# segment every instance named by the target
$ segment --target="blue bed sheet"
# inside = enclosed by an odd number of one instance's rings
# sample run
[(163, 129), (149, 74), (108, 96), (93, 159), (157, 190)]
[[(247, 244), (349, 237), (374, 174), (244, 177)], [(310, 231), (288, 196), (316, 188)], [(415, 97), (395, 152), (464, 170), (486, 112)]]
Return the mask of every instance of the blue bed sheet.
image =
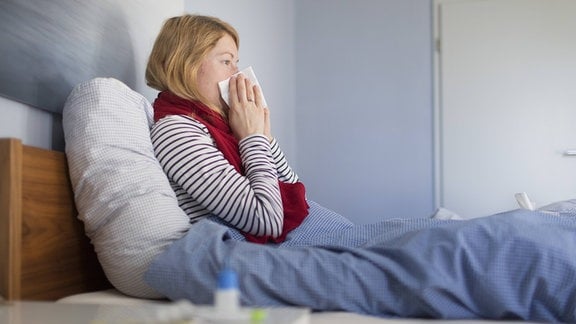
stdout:
[(278, 245), (260, 245), (246, 242), (238, 232), (210, 218), (196, 223), (184, 237), (175, 242), (154, 260), (144, 278), (149, 285), (172, 300), (186, 299), (199, 304), (212, 304), (217, 272), (225, 266), (230, 266), (238, 272), (240, 280), (241, 302), (247, 306), (265, 306), (296, 305), (324, 311), (347, 311), (384, 317), (456, 319), (518, 319), (522, 320), (576, 322), (576, 211), (547, 212), (516, 210), (469, 220), (409, 219), (392, 219), (369, 225), (354, 226), (343, 217), (311, 201), (310, 217), (289, 236), (286, 242)]

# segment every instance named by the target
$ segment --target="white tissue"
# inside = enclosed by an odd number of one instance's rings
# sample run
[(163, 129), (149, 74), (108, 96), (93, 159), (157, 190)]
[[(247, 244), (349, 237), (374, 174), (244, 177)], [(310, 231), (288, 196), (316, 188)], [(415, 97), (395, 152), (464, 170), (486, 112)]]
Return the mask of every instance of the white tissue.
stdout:
[[(261, 95), (261, 99), (263, 103), (264, 107), (268, 107), (267, 103), (262, 92), (262, 88), (259, 83), (259, 82), (254, 73), (253, 68), (250, 66), (240, 71), (233, 75), (237, 75), (241, 73), (247, 78), (254, 84), (260, 88)], [(218, 84), (220, 91), (221, 96), (228, 106), (229, 104), (229, 82), (230, 78), (219, 82)]]

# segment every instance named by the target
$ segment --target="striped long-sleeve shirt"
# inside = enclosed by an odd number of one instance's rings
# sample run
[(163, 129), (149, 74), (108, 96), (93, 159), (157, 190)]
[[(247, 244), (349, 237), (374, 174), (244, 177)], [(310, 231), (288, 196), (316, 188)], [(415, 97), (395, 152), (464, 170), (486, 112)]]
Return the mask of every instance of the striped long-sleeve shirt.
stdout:
[(218, 149), (206, 126), (191, 117), (179, 115), (170, 115), (153, 124), (151, 136), (156, 156), (168, 177), (177, 197), (180, 206), (190, 218), (192, 223), (210, 215), (216, 215), (236, 228), (252, 235), (277, 237), (282, 232), (283, 220), (283, 210), (278, 180), (289, 183), (296, 183), (299, 179), (287, 162), (276, 140), (269, 141), (264, 135), (253, 135), (243, 139), (239, 143), (240, 154), (246, 175), (239, 174)]

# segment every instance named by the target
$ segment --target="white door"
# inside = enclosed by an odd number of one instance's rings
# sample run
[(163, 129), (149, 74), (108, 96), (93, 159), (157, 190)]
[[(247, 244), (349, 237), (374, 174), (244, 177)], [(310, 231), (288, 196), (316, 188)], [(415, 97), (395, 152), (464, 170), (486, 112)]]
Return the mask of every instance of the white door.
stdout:
[(435, 5), (436, 35), (439, 49), (436, 53), (436, 112), (437, 204), (466, 217), (476, 217), (516, 208), (515, 193), (525, 191), (538, 207), (552, 202), (576, 197), (576, 0), (486, 0), (474, 1), (436, 0)]

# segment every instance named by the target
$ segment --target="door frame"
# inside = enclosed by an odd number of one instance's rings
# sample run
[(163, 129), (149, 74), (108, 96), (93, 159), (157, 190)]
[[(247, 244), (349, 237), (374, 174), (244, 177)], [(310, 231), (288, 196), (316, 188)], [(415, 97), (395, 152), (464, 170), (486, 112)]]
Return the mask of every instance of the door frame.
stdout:
[(433, 143), (434, 151), (433, 156), (434, 190), (433, 194), (434, 204), (434, 208), (444, 207), (442, 163), (442, 145), (441, 141), (442, 135), (442, 81), (441, 74), (442, 70), (441, 61), (441, 52), (442, 48), (441, 35), (441, 8), (443, 4), (450, 3), (479, 1), (477, 0), (433, 0), (432, 18), (433, 24)]
[(442, 109), (443, 105), (442, 98), (442, 63), (441, 59), (442, 51), (442, 42), (441, 38), (442, 24), (442, 12), (441, 8), (443, 4), (452, 3), (476, 2), (484, 0), (433, 0), (432, 14), (433, 30), (433, 148), (433, 170), (434, 190), (433, 194), (434, 204), (434, 208), (439, 208), (444, 206), (444, 188), (442, 168), (443, 161), (442, 159), (443, 153), (442, 140)]

